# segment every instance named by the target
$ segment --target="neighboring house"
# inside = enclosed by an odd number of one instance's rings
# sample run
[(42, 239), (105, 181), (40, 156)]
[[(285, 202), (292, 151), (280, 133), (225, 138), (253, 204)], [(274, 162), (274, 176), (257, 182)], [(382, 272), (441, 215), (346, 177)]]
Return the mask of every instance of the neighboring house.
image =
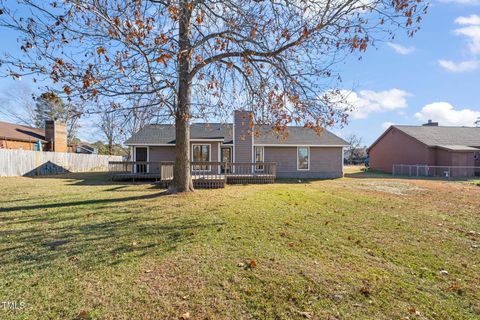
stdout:
[(88, 143), (84, 142), (80, 142), (80, 143), (73, 145), (70, 147), (72, 151), (72, 152), (80, 154), (98, 154), (98, 149), (94, 147)]
[(369, 148), (370, 166), (373, 170), (391, 173), (394, 164), (422, 165), (437, 166), (480, 166), (480, 128), (474, 127), (458, 127), (438, 126), (438, 123), (429, 121), (429, 123), (419, 126), (395, 125), (388, 128)]
[(41, 143), (41, 148), (43, 149), (47, 146), (47, 141), (45, 137), (45, 130), (21, 125), (4, 122), (0, 120), (0, 149), (13, 149), (34, 150), (38, 150)]
[(45, 124), (45, 129), (36, 128), (0, 121), (0, 149), (12, 149), (35, 150), (62, 152), (67, 152), (67, 133), (65, 125), (53, 120), (48, 120)]
[[(334, 178), (343, 176), (343, 149), (348, 143), (325, 129), (320, 135), (308, 128), (289, 126), (288, 131), (288, 136), (283, 138), (272, 131), (271, 126), (265, 125), (255, 125), (252, 129), (251, 118), (251, 113), (246, 111), (235, 111), (233, 124), (208, 123), (200, 124), (192, 124), (190, 129), (191, 151), (191, 161), (231, 162), (236, 163), (269, 162), (275, 162), (277, 178)], [(149, 161), (154, 162), (175, 160), (175, 127), (171, 125), (147, 125), (124, 143), (132, 149), (133, 161)]]

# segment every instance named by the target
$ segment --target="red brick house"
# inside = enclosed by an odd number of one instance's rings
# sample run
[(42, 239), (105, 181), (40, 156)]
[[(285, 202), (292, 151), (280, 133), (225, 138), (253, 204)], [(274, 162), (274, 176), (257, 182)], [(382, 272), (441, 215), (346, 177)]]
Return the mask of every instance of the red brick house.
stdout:
[(474, 127), (458, 127), (440, 126), (436, 123), (430, 121), (423, 126), (391, 125), (369, 148), (370, 166), (372, 170), (391, 173), (394, 164), (420, 165), (437, 166), (480, 166), (480, 128)]

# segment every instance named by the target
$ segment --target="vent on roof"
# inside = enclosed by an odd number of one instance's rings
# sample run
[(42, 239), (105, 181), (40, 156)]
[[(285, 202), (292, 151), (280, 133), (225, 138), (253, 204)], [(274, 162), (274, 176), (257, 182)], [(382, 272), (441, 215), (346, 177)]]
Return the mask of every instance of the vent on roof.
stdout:
[(437, 126), (440, 124), (437, 122), (433, 122), (433, 121), (429, 119), (427, 123), (426, 123), (421, 126)]

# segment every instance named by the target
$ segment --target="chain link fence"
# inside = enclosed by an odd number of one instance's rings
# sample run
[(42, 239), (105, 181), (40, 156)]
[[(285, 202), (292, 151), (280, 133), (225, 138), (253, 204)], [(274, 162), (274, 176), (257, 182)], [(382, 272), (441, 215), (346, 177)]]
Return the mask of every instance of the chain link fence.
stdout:
[(425, 177), (435, 177), (449, 179), (459, 179), (480, 178), (480, 166), (441, 166), (419, 165), (394, 164), (392, 170), (393, 176)]

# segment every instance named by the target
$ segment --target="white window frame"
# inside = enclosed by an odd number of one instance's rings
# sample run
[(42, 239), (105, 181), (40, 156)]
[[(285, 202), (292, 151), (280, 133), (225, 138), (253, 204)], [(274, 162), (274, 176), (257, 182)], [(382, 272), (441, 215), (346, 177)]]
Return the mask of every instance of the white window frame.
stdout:
[[(257, 163), (256, 154), (257, 147), (262, 149), (262, 157), (261, 161), (257, 161), (260, 162), (265, 162), (265, 150), (264, 146), (254, 146), (253, 161), (255, 163)], [(262, 165), (258, 165), (260, 166), (255, 165), (255, 167), (254, 167), (256, 172), (260, 172), (264, 171), (264, 166)]]
[[(208, 143), (192, 143), (191, 148), (191, 161), (194, 162), (194, 158), (193, 160), (194, 154), (194, 146), (209, 146), (209, 158), (208, 162), (211, 162), (212, 152), (212, 145)], [(211, 165), (209, 165), (207, 170), (198, 169), (194, 169), (194, 166), (192, 166), (192, 171), (205, 171), (210, 172), (212, 169)]]
[[(304, 146), (297, 146), (296, 152), (297, 166), (297, 171), (309, 171), (310, 169), (310, 164), (311, 152), (310, 147)], [(304, 148), (307, 149), (308, 155), (308, 168), (306, 169), (300, 169), (299, 166), (299, 150), (300, 148)]]

